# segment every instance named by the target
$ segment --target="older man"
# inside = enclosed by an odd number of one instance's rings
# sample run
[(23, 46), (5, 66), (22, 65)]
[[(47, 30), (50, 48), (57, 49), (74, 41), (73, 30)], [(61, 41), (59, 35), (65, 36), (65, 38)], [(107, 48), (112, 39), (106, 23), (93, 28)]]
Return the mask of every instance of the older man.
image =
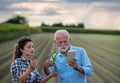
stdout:
[[(58, 79), (59, 83), (87, 83), (86, 75), (87, 76), (91, 76), (93, 73), (93, 68), (91, 64), (88, 56), (84, 48), (74, 46), (73, 47), (70, 43), (71, 38), (69, 33), (67, 32), (69, 31), (63, 30), (60, 30), (56, 31), (54, 36), (54, 40), (58, 49), (58, 53), (53, 57), (57, 57), (56, 58), (54, 62), (49, 60), (46, 60), (45, 64), (44, 62), (44, 71), (46, 74), (47, 75), (55, 70), (56, 71), (58, 72)], [(67, 51), (68, 52), (70, 50), (75, 50), (76, 53), (75, 54), (74, 58), (72, 58), (72, 59), (68, 61)], [(50, 67), (53, 66), (54, 63), (55, 67)]]

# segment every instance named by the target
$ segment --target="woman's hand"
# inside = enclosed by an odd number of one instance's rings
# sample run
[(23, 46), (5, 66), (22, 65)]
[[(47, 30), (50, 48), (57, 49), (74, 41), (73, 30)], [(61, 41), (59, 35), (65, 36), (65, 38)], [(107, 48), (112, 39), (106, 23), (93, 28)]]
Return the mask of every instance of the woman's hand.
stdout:
[(29, 67), (26, 72), (21, 75), (18, 80), (18, 83), (23, 83), (27, 78), (32, 71), (36, 69), (35, 68), (37, 65), (37, 61), (35, 60), (33, 61), (32, 61)]
[(45, 77), (40, 80), (40, 83), (45, 83), (50, 79), (53, 77), (57, 76), (57, 72), (55, 71), (49, 74), (49, 75)]
[(54, 62), (49, 60), (46, 60), (43, 64), (44, 68), (45, 66), (46, 68), (54, 65)]
[(31, 72), (32, 71), (35, 70), (35, 69), (37, 66), (38, 65), (37, 60), (33, 60), (31, 63), (29, 68)]
[(49, 60), (46, 60), (43, 64), (44, 71), (48, 76), (50, 74), (49, 67), (54, 65), (54, 62)]
[(58, 75), (57, 71), (53, 71), (55, 72), (50, 73), (51, 77), (56, 77)]

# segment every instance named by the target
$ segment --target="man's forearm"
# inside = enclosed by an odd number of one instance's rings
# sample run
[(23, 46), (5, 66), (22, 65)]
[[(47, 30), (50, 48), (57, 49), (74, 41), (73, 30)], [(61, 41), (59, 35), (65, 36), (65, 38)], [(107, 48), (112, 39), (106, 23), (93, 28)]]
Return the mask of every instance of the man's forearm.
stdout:
[(73, 68), (83, 74), (85, 73), (82, 67), (75, 66), (77, 67), (75, 68)]

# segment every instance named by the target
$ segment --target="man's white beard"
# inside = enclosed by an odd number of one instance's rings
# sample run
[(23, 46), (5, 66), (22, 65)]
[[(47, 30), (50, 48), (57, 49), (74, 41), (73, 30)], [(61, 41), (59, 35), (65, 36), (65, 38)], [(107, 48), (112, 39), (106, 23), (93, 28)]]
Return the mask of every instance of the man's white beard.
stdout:
[(61, 52), (67, 52), (68, 49), (70, 45), (66, 45), (68, 46), (58, 46), (58, 50)]

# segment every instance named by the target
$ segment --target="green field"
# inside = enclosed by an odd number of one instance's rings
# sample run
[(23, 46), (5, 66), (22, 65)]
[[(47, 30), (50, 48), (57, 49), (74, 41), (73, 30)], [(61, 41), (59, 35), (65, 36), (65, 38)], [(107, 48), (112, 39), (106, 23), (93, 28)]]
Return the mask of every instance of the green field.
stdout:
[[(92, 77), (88, 77), (88, 83), (120, 83), (120, 35), (108, 35), (90, 34), (71, 34), (71, 39), (72, 37), (71, 44), (74, 45), (85, 48), (89, 56), (95, 71)], [(53, 41), (53, 34), (51, 33), (43, 33), (41, 34), (37, 34), (29, 36), (32, 38), (32, 39), (35, 45), (35, 53), (33, 57), (33, 59), (35, 59), (38, 61), (39, 65), (38, 69), (41, 74), (42, 64), (43, 62), (50, 57), (51, 52), (54, 52), (55, 50), (55, 45)], [(12, 83), (11, 80), (10, 72), (9, 68), (11, 61), (12, 63), (12, 59), (13, 47), (14, 45), (17, 41), (17, 39), (9, 41), (1, 43), (0, 44), (0, 66), (0, 83)], [(54, 80), (50, 80), (49, 83), (55, 83)]]

